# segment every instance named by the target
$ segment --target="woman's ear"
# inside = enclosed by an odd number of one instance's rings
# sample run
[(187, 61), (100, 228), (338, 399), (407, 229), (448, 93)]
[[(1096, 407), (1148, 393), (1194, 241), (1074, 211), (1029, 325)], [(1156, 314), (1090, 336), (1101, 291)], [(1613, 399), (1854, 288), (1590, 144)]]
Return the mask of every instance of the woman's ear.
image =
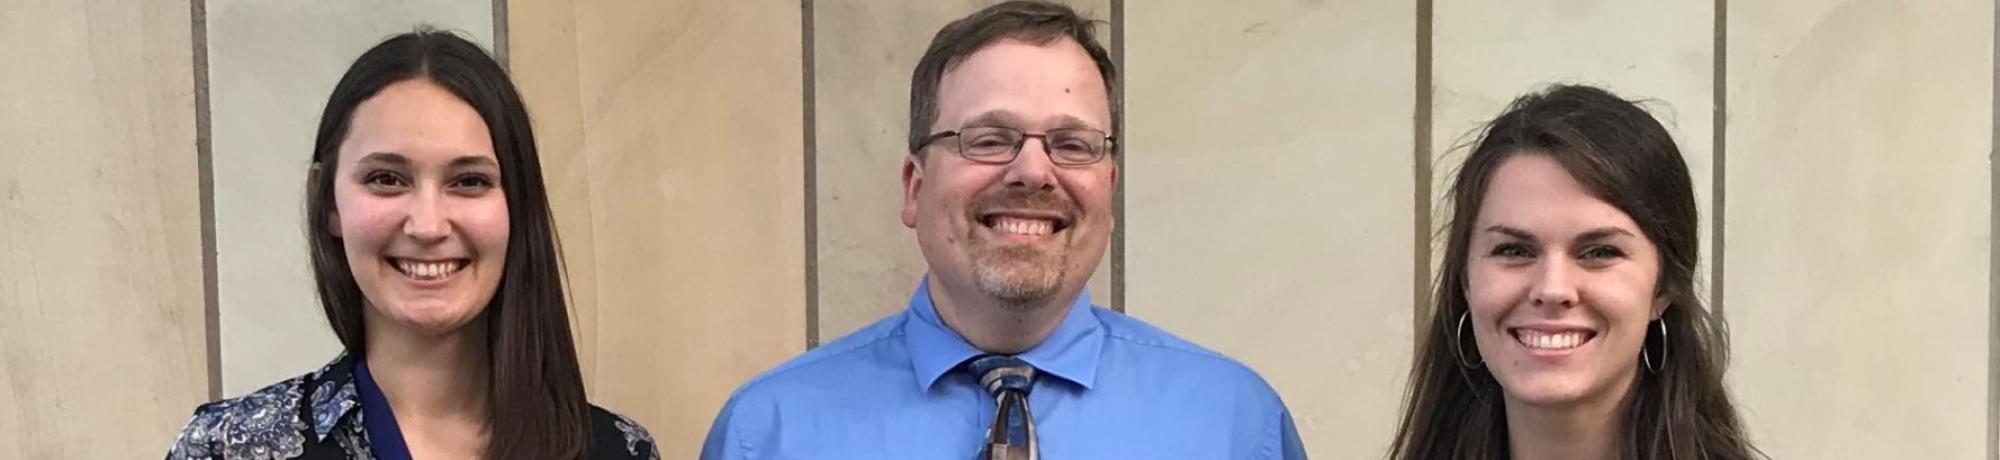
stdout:
[[(316, 195), (320, 192), (319, 188), (323, 186), (320, 180), (321, 174), (331, 174), (323, 170), (322, 163), (316, 161), (310, 164), (307, 183), (311, 193)], [(339, 223), (340, 221), (337, 206), (333, 203), (329, 203), (327, 226), (326, 230), (333, 238), (338, 239), (343, 237)]]

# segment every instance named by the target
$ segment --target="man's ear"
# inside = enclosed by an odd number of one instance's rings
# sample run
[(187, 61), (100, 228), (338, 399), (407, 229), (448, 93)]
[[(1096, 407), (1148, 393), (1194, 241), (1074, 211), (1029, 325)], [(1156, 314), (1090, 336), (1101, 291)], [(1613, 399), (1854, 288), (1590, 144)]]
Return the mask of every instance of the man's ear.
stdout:
[(901, 177), (903, 192), (903, 206), (901, 212), (901, 221), (907, 228), (915, 228), (916, 224), (917, 202), (917, 196), (923, 185), (925, 171), (922, 154), (911, 154), (906, 157), (901, 172)]
[[(1120, 164), (1113, 159), (1111, 166), (1110, 179), (1109, 183), (1111, 192), (1115, 195), (1119, 192), (1120, 170)], [(1116, 216), (1119, 213), (1113, 212), (1110, 219), (1111, 225), (1110, 230), (1115, 232), (1119, 223)]]

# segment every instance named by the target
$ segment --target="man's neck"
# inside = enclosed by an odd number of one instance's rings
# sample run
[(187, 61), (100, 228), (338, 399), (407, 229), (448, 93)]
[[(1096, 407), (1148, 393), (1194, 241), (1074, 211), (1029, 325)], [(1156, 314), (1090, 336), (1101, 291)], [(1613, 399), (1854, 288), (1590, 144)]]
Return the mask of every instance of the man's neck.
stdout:
[(976, 348), (989, 353), (1006, 354), (1020, 354), (1045, 341), (1063, 321), (1082, 288), (1068, 289), (1037, 304), (1022, 305), (1006, 303), (982, 294), (970, 287), (954, 289), (938, 281), (935, 275), (928, 275), (930, 301), (944, 325), (964, 338)]

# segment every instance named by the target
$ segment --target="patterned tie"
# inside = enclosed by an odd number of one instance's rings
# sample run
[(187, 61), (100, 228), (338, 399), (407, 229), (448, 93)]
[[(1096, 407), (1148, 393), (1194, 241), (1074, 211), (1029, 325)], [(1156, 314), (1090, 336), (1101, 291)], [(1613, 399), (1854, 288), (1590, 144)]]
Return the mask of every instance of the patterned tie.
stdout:
[(1011, 356), (995, 355), (983, 355), (969, 361), (966, 367), (995, 398), (997, 411), (977, 460), (1039, 460), (1034, 426), (1028, 405), (1028, 398), (1035, 375), (1035, 369), (1025, 362)]

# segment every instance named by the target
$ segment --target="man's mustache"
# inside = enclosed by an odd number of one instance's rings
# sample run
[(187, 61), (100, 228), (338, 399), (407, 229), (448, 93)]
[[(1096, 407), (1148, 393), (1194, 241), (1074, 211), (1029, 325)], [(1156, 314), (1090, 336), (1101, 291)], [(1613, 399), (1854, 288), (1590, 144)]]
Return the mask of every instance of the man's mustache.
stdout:
[(1066, 223), (1074, 223), (1081, 212), (1073, 201), (1059, 193), (1044, 189), (1002, 188), (994, 191), (983, 193), (976, 197), (968, 208), (972, 218), (977, 219), (989, 213), (1002, 210), (1019, 211), (1037, 211), (1055, 213), (1061, 216)]

